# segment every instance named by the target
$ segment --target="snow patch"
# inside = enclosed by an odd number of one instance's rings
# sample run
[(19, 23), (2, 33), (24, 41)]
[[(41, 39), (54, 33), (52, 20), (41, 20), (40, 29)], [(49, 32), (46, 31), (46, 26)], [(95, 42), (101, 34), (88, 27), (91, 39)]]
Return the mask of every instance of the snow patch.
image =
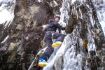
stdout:
[(14, 0), (0, 0), (1, 5), (0, 8), (0, 21), (1, 19), (0, 24), (6, 25), (4, 26), (11, 25), (9, 24), (13, 21), (14, 15), (15, 2), (17, 1)]

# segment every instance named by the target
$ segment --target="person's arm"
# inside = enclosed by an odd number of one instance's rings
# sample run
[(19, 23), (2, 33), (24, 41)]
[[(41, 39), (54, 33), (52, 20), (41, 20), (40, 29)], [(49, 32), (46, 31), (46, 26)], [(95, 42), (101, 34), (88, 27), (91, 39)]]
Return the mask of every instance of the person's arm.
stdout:
[(62, 28), (59, 23), (57, 26), (59, 33), (61, 33), (61, 30)]
[(48, 28), (48, 24), (42, 26), (43, 30), (42, 28), (43, 32), (46, 32)]
[(59, 33), (61, 33), (61, 30), (65, 30), (65, 27), (62, 27), (59, 23), (58, 26)]

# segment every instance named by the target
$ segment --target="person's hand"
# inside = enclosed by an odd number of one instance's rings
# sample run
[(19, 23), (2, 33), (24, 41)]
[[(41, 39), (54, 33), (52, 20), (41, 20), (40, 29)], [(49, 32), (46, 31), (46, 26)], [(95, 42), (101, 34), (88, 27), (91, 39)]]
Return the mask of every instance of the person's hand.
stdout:
[(42, 25), (42, 30), (45, 31), (47, 29), (48, 25), (47, 23), (46, 25)]
[(59, 34), (60, 33), (59, 30), (55, 32), (55, 34)]

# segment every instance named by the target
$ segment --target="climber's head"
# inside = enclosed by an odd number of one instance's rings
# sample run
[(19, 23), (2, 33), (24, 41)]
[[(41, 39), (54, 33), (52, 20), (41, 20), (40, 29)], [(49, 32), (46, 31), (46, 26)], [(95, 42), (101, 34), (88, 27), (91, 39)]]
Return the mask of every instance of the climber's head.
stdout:
[(55, 16), (54, 18), (56, 22), (59, 22), (60, 18), (60, 16)]

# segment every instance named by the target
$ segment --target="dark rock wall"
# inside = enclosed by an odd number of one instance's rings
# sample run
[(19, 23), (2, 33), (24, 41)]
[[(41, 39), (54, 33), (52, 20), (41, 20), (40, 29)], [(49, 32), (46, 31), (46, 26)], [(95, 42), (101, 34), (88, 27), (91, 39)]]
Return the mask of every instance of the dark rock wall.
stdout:
[[(53, 10), (53, 6), (52, 8), (46, 0), (46, 2), (42, 2), (40, 3), (36, 1), (32, 0), (16, 0), (16, 4), (14, 13), (15, 15), (14, 19), (10, 26), (5, 29), (4, 29), (2, 34), (0, 34), (0, 42), (3, 41), (3, 40), (8, 34), (9, 38), (8, 38), (5, 43), (1, 44), (1, 47), (6, 47), (7, 49), (8, 50), (4, 50), (6, 51), (2, 53), (1, 58), (1, 69), (4, 70), (21, 70), (25, 69), (27, 70), (27, 69), (30, 64), (30, 59), (31, 53), (33, 50), (37, 52), (42, 46), (41, 47), (41, 42), (43, 39), (44, 34), (42, 30), (42, 25), (47, 23), (49, 18), (52, 17), (53, 17), (54, 12)], [(1, 30), (3, 29), (1, 28), (0, 28)], [(4, 58), (6, 59), (3, 59)]]

